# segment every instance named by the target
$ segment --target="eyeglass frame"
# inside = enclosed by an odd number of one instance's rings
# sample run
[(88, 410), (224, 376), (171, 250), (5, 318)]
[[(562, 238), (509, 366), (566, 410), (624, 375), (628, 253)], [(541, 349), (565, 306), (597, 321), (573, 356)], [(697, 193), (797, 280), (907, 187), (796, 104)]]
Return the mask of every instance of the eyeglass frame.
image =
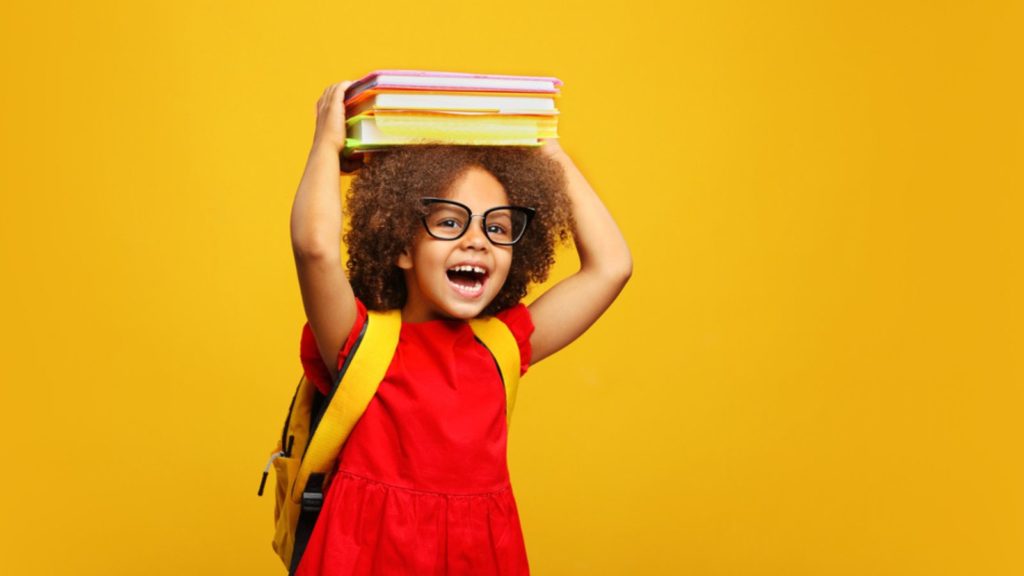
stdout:
[[(473, 214), (471, 208), (459, 202), (445, 198), (431, 197), (422, 197), (421, 202), (425, 207), (432, 204), (443, 203), (454, 205), (464, 209), (469, 216), (465, 226), (457, 236), (449, 238), (437, 236), (430, 230), (430, 226), (427, 221), (427, 213), (421, 217), (424, 228), (430, 237), (444, 241), (453, 241), (462, 238), (470, 228), (474, 217), (481, 217), (481, 228), (488, 241), (495, 245), (502, 246), (512, 246), (518, 243), (524, 237), (529, 225), (536, 213), (536, 209), (529, 207), (510, 205), (503, 205), (490, 208), (481, 214)], [(521, 233), (514, 241), (507, 243), (494, 241), (487, 230), (485, 224), (487, 215), (492, 212), (504, 209), (522, 210), (526, 217), (526, 222)]]

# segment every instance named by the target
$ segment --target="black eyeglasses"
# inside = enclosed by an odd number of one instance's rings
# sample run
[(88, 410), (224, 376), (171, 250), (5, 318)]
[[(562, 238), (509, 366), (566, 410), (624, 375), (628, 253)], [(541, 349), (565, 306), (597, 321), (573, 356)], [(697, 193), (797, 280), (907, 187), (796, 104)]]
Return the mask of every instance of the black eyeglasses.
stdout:
[(499, 206), (488, 209), (482, 214), (473, 214), (469, 207), (455, 201), (439, 198), (421, 198), (427, 213), (423, 217), (423, 223), (429, 235), (439, 240), (456, 240), (465, 234), (473, 217), (480, 217), (482, 221), (482, 228), (489, 241), (496, 245), (509, 246), (519, 242), (535, 214), (535, 209), (527, 207), (513, 206)]

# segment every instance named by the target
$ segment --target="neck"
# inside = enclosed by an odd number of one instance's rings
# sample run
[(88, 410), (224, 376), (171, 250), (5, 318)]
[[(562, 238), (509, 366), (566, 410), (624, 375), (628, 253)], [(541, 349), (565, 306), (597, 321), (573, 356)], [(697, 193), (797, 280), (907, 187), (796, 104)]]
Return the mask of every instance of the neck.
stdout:
[(401, 311), (402, 321), (406, 323), (417, 323), (437, 320), (452, 319), (440, 314), (425, 303), (418, 293), (414, 289), (410, 289), (407, 295), (406, 302)]

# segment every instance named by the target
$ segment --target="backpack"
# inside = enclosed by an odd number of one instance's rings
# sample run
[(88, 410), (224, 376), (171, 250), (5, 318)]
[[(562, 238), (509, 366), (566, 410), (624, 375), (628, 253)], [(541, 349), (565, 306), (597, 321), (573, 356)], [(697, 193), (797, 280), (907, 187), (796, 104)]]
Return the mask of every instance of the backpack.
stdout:
[[(272, 547), (292, 575), (296, 570), (321, 509), (325, 492), (342, 446), (373, 397), (393, 358), (401, 326), (400, 309), (384, 312), (368, 311), (368, 316), (342, 367), (329, 394), (325, 396), (304, 375), (300, 380), (289, 407), (280, 439), (263, 472), (258, 494), (262, 496), (270, 468), (274, 468), (276, 477), (275, 530)], [(506, 391), (506, 419), (510, 425), (520, 373), (520, 357), (518, 344), (509, 328), (498, 318), (488, 317), (469, 320), (477, 341), (488, 349), (495, 361)]]

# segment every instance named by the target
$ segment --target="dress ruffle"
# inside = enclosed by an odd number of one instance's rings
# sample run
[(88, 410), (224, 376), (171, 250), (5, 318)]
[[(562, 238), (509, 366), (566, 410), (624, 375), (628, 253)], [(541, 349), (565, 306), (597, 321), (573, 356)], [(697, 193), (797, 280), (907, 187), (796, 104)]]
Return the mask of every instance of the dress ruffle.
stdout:
[(477, 494), (445, 494), (414, 490), (389, 485), (339, 470), (333, 479), (323, 507), (337, 512), (318, 521), (298, 571), (297, 576), (402, 575), (442, 576), (449, 574), (517, 576), (528, 574), (525, 547), (515, 501), (510, 487), (496, 492)]

